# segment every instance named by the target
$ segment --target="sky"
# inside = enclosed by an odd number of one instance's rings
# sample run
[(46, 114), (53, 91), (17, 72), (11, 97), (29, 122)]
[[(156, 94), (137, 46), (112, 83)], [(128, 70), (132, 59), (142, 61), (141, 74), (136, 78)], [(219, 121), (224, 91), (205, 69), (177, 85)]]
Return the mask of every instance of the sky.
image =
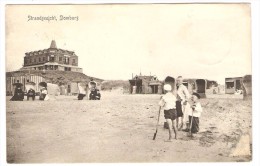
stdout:
[[(79, 67), (83, 68), (83, 72), (87, 75), (109, 80), (117, 80), (121, 79), (126, 80), (132, 78), (132, 74), (155, 75), (162, 81), (168, 75), (175, 77), (181, 75), (186, 78), (202, 78), (216, 80), (223, 85), (225, 77), (236, 77), (251, 74), (251, 30), (250, 5), (246, 4), (166, 4), (110, 5), (8, 5), (6, 8), (6, 71), (12, 71), (17, 70), (22, 67), (25, 52), (40, 50), (49, 48), (51, 40), (55, 40), (58, 48), (75, 51), (79, 58)], [(56, 16), (57, 21), (28, 21), (28, 15), (33, 16)], [(78, 21), (67, 20), (59, 21), (60, 15), (67, 16), (78, 16)]]

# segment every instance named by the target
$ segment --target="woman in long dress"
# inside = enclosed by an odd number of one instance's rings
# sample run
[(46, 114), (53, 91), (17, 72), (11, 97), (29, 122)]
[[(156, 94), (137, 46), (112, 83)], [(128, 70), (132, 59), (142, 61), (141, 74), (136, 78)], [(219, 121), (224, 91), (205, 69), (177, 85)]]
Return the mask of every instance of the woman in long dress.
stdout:
[(24, 93), (21, 87), (22, 86), (16, 86), (14, 93), (14, 96), (9, 100), (14, 101), (23, 101), (24, 97)]

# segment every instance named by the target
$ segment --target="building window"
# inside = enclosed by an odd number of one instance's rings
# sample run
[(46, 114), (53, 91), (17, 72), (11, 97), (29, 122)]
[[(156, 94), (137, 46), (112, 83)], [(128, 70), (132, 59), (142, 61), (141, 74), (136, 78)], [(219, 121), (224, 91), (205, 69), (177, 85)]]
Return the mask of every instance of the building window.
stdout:
[(50, 62), (54, 62), (55, 60), (55, 59), (54, 55), (51, 55), (50, 60)]
[(39, 56), (39, 62), (41, 62), (41, 58)]
[(59, 61), (62, 61), (62, 57), (59, 57)]
[(45, 57), (43, 57), (43, 61), (45, 61)]
[(32, 59), (30, 59), (29, 61), (31, 64), (32, 60)]
[(69, 58), (67, 57), (65, 57), (65, 64), (69, 64)]
[(36, 57), (34, 60), (35, 64), (36, 62)]
[(75, 59), (73, 59), (73, 63), (76, 63)]

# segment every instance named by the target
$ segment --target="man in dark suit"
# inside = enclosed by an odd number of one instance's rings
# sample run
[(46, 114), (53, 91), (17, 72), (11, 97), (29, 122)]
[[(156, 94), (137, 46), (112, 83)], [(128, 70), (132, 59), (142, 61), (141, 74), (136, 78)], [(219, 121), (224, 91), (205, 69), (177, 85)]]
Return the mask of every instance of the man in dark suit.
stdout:
[(27, 99), (28, 101), (31, 96), (34, 102), (35, 99), (35, 90), (34, 90), (31, 88), (30, 88), (27, 93)]

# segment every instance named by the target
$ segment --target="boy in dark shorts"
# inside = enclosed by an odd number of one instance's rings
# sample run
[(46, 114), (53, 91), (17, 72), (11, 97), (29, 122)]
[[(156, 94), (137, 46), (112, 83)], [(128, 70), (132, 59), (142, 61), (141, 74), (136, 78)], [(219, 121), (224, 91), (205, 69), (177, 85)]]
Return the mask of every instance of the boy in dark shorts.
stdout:
[(162, 97), (159, 103), (160, 106), (164, 108), (164, 116), (169, 127), (168, 126), (169, 132), (169, 140), (168, 138), (167, 142), (171, 142), (172, 140), (172, 128), (173, 128), (175, 135), (175, 139), (177, 139), (177, 133), (176, 120), (177, 116), (176, 107), (176, 98), (171, 91), (172, 89), (171, 85), (167, 84), (164, 85), (164, 89), (166, 92), (167, 93), (163, 96)]

